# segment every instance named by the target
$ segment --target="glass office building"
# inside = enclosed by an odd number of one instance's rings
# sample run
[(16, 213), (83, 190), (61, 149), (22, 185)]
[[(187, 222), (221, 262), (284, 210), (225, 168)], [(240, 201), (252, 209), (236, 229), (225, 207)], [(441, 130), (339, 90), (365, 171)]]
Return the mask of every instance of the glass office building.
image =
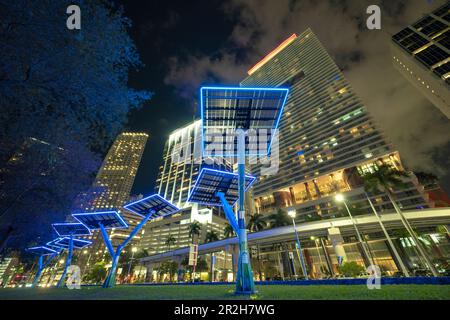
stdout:
[[(202, 226), (199, 238), (201, 242), (205, 237), (207, 232), (215, 232), (221, 239), (223, 235), (223, 229), (227, 222), (223, 214), (219, 208), (209, 208), (189, 203), (188, 196), (196, 181), (201, 168), (206, 166), (221, 170), (231, 171), (232, 167), (221, 159), (214, 163), (205, 163), (201, 151), (201, 120), (197, 120), (172, 132), (166, 142), (163, 154), (162, 164), (159, 168), (159, 173), (155, 185), (155, 192), (182, 209), (178, 214), (162, 219), (157, 219), (148, 223), (145, 227), (144, 234), (139, 246), (150, 254), (154, 254), (168, 251), (172, 249), (189, 246), (192, 240), (189, 234), (189, 227), (192, 222), (198, 221)], [(169, 246), (166, 242), (169, 237), (175, 238), (176, 242)]]
[[(360, 174), (372, 170), (376, 165), (387, 163), (403, 171), (400, 155), (379, 129), (362, 102), (353, 90), (341, 71), (314, 33), (309, 29), (298, 36), (293, 35), (247, 72), (249, 76), (241, 82), (241, 86), (261, 86), (290, 87), (290, 93), (280, 125), (279, 160), (279, 170), (275, 175), (267, 176), (259, 175), (261, 165), (254, 165), (253, 173), (259, 177), (253, 188), (256, 210), (263, 213), (270, 213), (280, 208), (295, 207), (300, 214), (297, 218), (301, 221), (319, 219), (336, 216), (337, 207), (333, 196), (337, 193), (347, 193), (348, 201), (358, 201), (364, 198)], [(412, 174), (407, 188), (398, 192), (397, 196), (403, 208), (411, 209), (430, 206), (422, 189)], [(390, 208), (386, 197), (380, 196), (373, 199), (379, 209)], [(363, 203), (363, 208), (370, 210), (367, 203)]]
[[(116, 139), (109, 150), (97, 175), (91, 190), (79, 196), (75, 205), (76, 211), (81, 212), (96, 212), (112, 210), (120, 210), (122, 215), (130, 228), (126, 229), (113, 229), (108, 232), (113, 245), (120, 243), (127, 237), (133, 228), (140, 220), (140, 218), (122, 208), (123, 205), (138, 198), (130, 196), (131, 191), (142, 157), (149, 136), (145, 133), (127, 132), (122, 132)], [(84, 250), (77, 251), (76, 254), (83, 273), (87, 272), (87, 270), (97, 262), (105, 259), (108, 255), (100, 232), (94, 231), (92, 236), (88, 237), (93, 241), (92, 245)], [(132, 245), (137, 243), (141, 237), (141, 232), (132, 239)]]
[(450, 119), (450, 23), (450, 3), (447, 2), (445, 5), (428, 14), (416, 22), (397, 33), (392, 38), (392, 55), (393, 63), (397, 70)]

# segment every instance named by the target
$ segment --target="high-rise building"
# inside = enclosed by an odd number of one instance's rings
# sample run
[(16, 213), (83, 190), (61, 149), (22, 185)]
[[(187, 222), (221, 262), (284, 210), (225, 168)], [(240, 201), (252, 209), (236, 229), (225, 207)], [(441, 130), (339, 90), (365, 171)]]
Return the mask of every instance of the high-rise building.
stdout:
[(201, 161), (201, 120), (197, 120), (190, 124), (171, 133), (165, 145), (163, 153), (163, 159), (155, 186), (155, 192), (159, 194), (169, 201), (180, 208), (190, 206), (187, 202), (190, 189), (193, 187), (199, 172)]
[[(300, 221), (334, 217), (337, 211), (337, 206), (332, 196), (339, 192), (348, 192), (349, 201), (365, 199), (359, 173), (370, 171), (379, 163), (388, 163), (398, 169), (403, 170), (399, 154), (383, 135), (342, 73), (313, 32), (309, 29), (298, 36), (293, 35), (279, 46), (248, 72), (248, 77), (242, 81), (241, 86), (253, 86), (290, 87), (290, 94), (280, 124), (279, 161), (279, 170), (275, 175), (265, 176), (259, 174), (260, 165), (254, 166), (253, 173), (259, 177), (253, 188), (256, 210), (263, 213), (273, 212), (279, 208), (296, 207)], [(403, 208), (428, 207), (423, 190), (414, 178), (410, 180), (406, 189), (397, 192), (397, 196)], [(377, 197), (374, 201), (380, 207), (390, 207), (387, 197)]]
[[(77, 211), (88, 212), (95, 212), (111, 210), (120, 210), (122, 215), (130, 227), (127, 229), (112, 229), (110, 232), (110, 237), (113, 244), (120, 243), (128, 236), (132, 229), (139, 221), (138, 217), (122, 208), (124, 204), (137, 198), (130, 195), (137, 171), (139, 167), (144, 149), (149, 135), (145, 133), (124, 132), (118, 136), (109, 150), (92, 186), (91, 190), (81, 195), (77, 201), (75, 206)], [(103, 241), (99, 232), (94, 232), (92, 236), (93, 244), (88, 248), (79, 254), (86, 258), (86, 265), (89, 259), (90, 264), (102, 259), (106, 254)], [(140, 240), (141, 234), (137, 234), (133, 239), (132, 244)]]
[(450, 2), (447, 3), (396, 34), (392, 38), (392, 45), (393, 61), (395, 68), (424, 95), (450, 119), (450, 28)]
[[(221, 239), (223, 235), (223, 229), (227, 222), (219, 208), (209, 208), (187, 202), (189, 194), (195, 183), (202, 166), (231, 171), (232, 167), (222, 159), (204, 163), (201, 153), (201, 120), (197, 120), (171, 133), (165, 145), (162, 163), (155, 186), (155, 192), (159, 194), (175, 205), (182, 209), (179, 213), (167, 218), (152, 221), (146, 225), (140, 247), (147, 250), (151, 254), (168, 251), (169, 247), (173, 249), (188, 246), (191, 240), (189, 236), (189, 226), (192, 222), (197, 221), (202, 224), (202, 230), (199, 238), (203, 239), (207, 232), (214, 231)], [(176, 239), (175, 243), (168, 246), (165, 242), (169, 236)]]

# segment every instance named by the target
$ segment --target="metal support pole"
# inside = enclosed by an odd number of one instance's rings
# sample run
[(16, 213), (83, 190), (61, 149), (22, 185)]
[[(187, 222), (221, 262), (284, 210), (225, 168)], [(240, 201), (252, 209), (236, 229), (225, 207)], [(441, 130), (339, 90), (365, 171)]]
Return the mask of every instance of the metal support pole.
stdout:
[(389, 199), (393, 205), (395, 210), (399, 215), (404, 226), (413, 239), (420, 254), (420, 255), (434, 276), (436, 277), (440, 276), (433, 264), (427, 255), (415, 232), (408, 221), (403, 214), (403, 213), (393, 198), (393, 197), (389, 191), (385, 192), (387, 193)]
[(71, 264), (72, 257), (73, 253), (73, 235), (71, 235), (69, 240), (68, 253), (66, 258), (65, 267), (62, 275), (59, 281), (58, 280), (57, 288), (60, 288), (64, 286), (66, 274), (68, 269)]
[(31, 287), (35, 287), (44, 268), (43, 263), (44, 265), (44, 255), (42, 255), (39, 257), (38, 264), (38, 269), (33, 281)]
[(251, 294), (255, 293), (255, 289), (250, 259), (248, 251), (247, 234), (245, 219), (245, 144), (245, 140), (246, 134), (244, 130), (240, 129), (236, 130), (238, 141), (238, 188), (239, 192), (238, 213), (238, 226), (239, 230), (238, 234), (240, 254), (239, 255), (238, 269), (235, 294)]
[(371, 207), (371, 208), (375, 215), (384, 234), (398, 263), (403, 274), (407, 277), (411, 276), (410, 275), (408, 270), (404, 264), (402, 259), (399, 254), (392, 240), (384, 226), (384, 225), (372, 202), (367, 193), (365, 193), (367, 199)]
[(303, 274), (306, 280), (308, 280), (308, 276), (306, 266), (304, 260), (303, 254), (300, 242), (298, 233), (296, 228), (295, 219), (293, 218), (292, 220), (296, 238), (296, 247), (297, 255), (299, 259), (301, 266)]
[(134, 252), (132, 249), (132, 253), (131, 258), (129, 263), (127, 275), (129, 279), (129, 283), (131, 283), (131, 278), (130, 276), (132, 263), (134, 259)]
[(42, 273), (43, 269), (45, 269), (51, 262), (59, 253), (60, 252), (56, 252), (56, 253), (51, 254), (49, 258), (44, 262), (44, 259), (45, 255), (41, 255), (39, 258), (38, 265), (38, 270), (33, 280), (31, 287), (35, 287), (37, 284)]
[(366, 247), (366, 245), (361, 236), (357, 227), (355, 220), (354, 220), (349, 208), (348, 207), (346, 201), (344, 200), (343, 202), (346, 209), (349, 215), (351, 221), (355, 230), (358, 240), (362, 246), (363, 252), (369, 263), (369, 265), (374, 265), (374, 264), (373, 260)]
[(115, 252), (104, 227), (100, 225), (104, 241), (110, 253), (112, 260), (112, 265), (110, 269), (107, 277), (102, 287), (105, 288), (109, 288), (114, 286), (116, 277), (117, 268), (121, 252), (131, 240), (144, 226), (150, 218), (154, 213), (154, 211), (149, 212), (144, 218), (133, 230), (125, 241), (117, 247), (117, 249)]

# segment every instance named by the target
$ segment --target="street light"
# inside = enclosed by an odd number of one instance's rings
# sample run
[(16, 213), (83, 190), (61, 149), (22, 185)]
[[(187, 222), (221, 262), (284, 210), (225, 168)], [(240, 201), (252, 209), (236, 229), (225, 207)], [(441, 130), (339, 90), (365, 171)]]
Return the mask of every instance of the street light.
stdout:
[(296, 214), (296, 210), (292, 208), (288, 210), (288, 215), (292, 218), (293, 226), (295, 232), (296, 238), (296, 249), (297, 253), (305, 279), (308, 280), (308, 276), (305, 264), (301, 246), (298, 233), (296, 227), (295, 220)]
[(315, 238), (317, 237), (312, 236), (309, 238), (313, 241), (314, 241), (316, 248), (319, 260), (320, 267), (319, 268), (319, 272), (322, 277), (322, 260), (318, 244), (319, 239)]
[(343, 195), (341, 194), (337, 194), (334, 199), (338, 202), (342, 202), (344, 205), (347, 211), (351, 221), (354, 227), (358, 240), (360, 243), (362, 247), (364, 254), (369, 261), (369, 264), (374, 265), (374, 263), (371, 256), (368, 251), (366, 244), (363, 240), (360, 234), (355, 221), (352, 215)]
[(130, 284), (131, 283), (131, 279), (130, 275), (132, 262), (134, 259), (134, 255), (136, 251), (137, 253), (137, 249), (136, 247), (132, 247), (131, 252), (132, 250), (132, 254), (130, 260), (127, 274), (129, 279)]

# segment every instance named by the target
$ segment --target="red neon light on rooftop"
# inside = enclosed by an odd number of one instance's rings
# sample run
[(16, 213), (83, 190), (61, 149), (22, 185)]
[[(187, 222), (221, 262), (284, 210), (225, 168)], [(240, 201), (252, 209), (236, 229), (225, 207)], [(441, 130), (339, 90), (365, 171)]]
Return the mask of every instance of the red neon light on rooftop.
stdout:
[(259, 62), (248, 71), (248, 75), (252, 75), (255, 72), (278, 53), (281, 51), (297, 38), (297, 36), (294, 32), (289, 38), (284, 41), (277, 47), (267, 55)]

